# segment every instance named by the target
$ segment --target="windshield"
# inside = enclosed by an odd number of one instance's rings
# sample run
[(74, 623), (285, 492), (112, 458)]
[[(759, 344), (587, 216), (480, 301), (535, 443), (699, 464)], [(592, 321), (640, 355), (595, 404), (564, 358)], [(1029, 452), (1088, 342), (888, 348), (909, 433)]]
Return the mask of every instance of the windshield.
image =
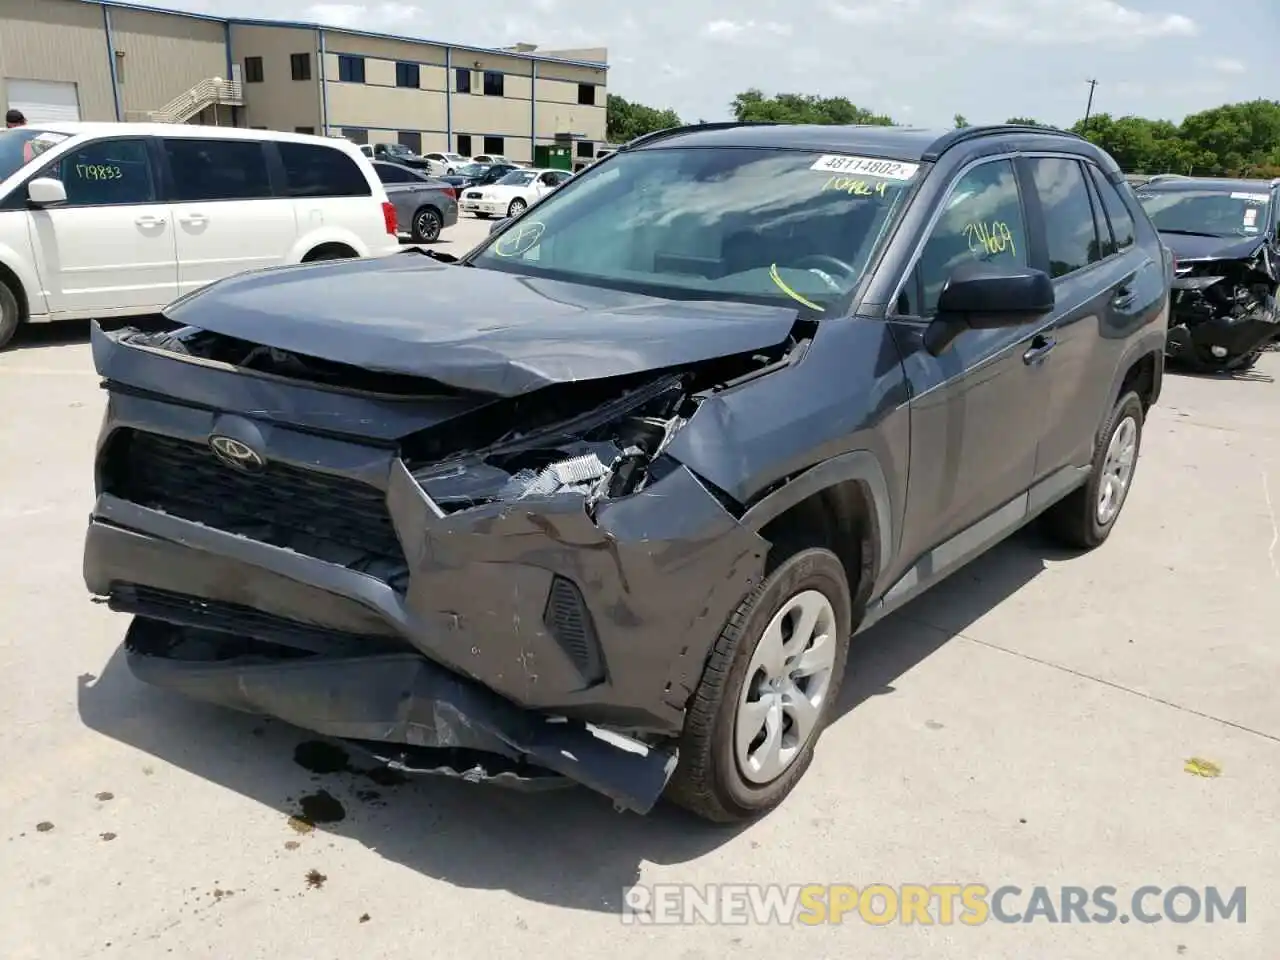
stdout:
[(535, 211), (500, 233), (470, 261), (477, 267), (569, 280), (674, 298), (726, 298), (804, 306), (821, 314), (852, 293), (871, 257), (901, 213), (917, 175), (918, 164), (782, 150), (731, 148), (668, 148), (619, 153), (607, 165), (587, 169), (538, 204)]
[(535, 173), (527, 171), (516, 170), (507, 174), (497, 181), (497, 185), (526, 185), (532, 182), (536, 177)]
[(1256, 192), (1247, 188), (1236, 189), (1217, 187), (1193, 190), (1141, 191), (1136, 195), (1158, 231), (1197, 234), (1218, 237), (1245, 237), (1259, 234), (1268, 222), (1269, 195), (1262, 187)]
[(414, 156), (413, 151), (401, 144), (387, 144), (385, 150), (385, 152), (391, 155), (402, 156)]
[(487, 168), (486, 165), (475, 163), (470, 163), (456, 169), (456, 174), (464, 176), (479, 176), (486, 172)]
[(21, 127), (0, 131), (0, 180), (6, 179), (45, 151), (67, 139), (70, 135), (26, 127)]

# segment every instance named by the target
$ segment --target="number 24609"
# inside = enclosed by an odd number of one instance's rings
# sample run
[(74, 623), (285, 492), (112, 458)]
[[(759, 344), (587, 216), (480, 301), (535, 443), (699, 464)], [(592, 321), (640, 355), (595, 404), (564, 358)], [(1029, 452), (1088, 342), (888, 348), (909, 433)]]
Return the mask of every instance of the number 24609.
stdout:
[(80, 179), (99, 180), (123, 179), (123, 172), (119, 166), (108, 164), (76, 164), (75, 169), (76, 174)]

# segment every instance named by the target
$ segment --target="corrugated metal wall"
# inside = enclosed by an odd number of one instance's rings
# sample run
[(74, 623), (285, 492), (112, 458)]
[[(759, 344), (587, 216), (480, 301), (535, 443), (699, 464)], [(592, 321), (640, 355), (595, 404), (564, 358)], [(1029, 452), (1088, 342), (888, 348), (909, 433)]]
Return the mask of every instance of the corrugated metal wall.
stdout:
[(0, 0), (0, 104), (7, 104), (7, 92), (3, 89), (5, 77), (39, 80), (74, 81), (77, 86), (81, 118), (85, 120), (115, 120), (115, 113), (102, 9), (95, 5), (52, 0)]
[[(215, 77), (228, 78), (226, 26), (218, 22), (111, 7), (112, 37), (116, 51), (123, 52), (120, 91), (125, 112), (157, 110), (202, 80)], [(52, 6), (55, 0), (44, 0), (45, 6)]]

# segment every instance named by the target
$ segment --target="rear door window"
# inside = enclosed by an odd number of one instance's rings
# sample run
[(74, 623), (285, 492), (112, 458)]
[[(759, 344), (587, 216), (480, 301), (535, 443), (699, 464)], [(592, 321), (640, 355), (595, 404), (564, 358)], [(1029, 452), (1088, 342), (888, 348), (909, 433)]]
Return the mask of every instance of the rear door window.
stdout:
[(1095, 187), (1101, 199), (1103, 208), (1110, 225), (1116, 252), (1122, 252), (1135, 244), (1135, 223), (1116, 185), (1106, 179), (1098, 169), (1091, 164), (1086, 164)]
[(1104, 258), (1097, 232), (1089, 193), (1080, 163), (1074, 158), (1028, 158), (1044, 215), (1051, 275), (1055, 278), (1068, 275)]
[(164, 138), (162, 142), (174, 188), (173, 201), (180, 202), (251, 200), (271, 198), (273, 194), (263, 142), (252, 140), (236, 140)]
[(409, 183), (415, 179), (410, 172), (394, 164), (375, 163), (374, 168), (383, 184)]
[(280, 141), (278, 148), (285, 172), (289, 195), (296, 197), (336, 197), (371, 196), (372, 190), (363, 172), (353, 159), (341, 151), (326, 146)]
[(146, 140), (141, 137), (100, 141), (89, 143), (63, 156), (58, 163), (58, 176), (66, 188), (68, 206), (89, 206), (154, 203), (157, 199), (155, 180)]

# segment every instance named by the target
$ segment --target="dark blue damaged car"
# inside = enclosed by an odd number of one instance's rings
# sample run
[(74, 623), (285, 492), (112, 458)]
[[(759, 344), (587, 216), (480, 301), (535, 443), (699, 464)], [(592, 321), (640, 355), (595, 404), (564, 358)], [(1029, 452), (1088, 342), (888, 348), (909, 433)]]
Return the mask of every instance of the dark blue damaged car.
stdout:
[(463, 257), (418, 253), (272, 269), (223, 280), (172, 304), (173, 332), (93, 331), (93, 357), (109, 393), (83, 565), (88, 590), (132, 618), (123, 642), (131, 669), (143, 681), (340, 739), (398, 768), (525, 787), (577, 782), (641, 813), (664, 795), (712, 821), (744, 819), (779, 804), (805, 772), (839, 695), (851, 638), (1032, 519), (1076, 548), (1096, 548), (1112, 533), (1134, 478), (1145, 415), (1160, 395), (1173, 264), (1111, 158), (1080, 138), (1050, 130), (999, 125), (942, 132), (900, 128), (707, 124), (643, 137), (578, 175)]

